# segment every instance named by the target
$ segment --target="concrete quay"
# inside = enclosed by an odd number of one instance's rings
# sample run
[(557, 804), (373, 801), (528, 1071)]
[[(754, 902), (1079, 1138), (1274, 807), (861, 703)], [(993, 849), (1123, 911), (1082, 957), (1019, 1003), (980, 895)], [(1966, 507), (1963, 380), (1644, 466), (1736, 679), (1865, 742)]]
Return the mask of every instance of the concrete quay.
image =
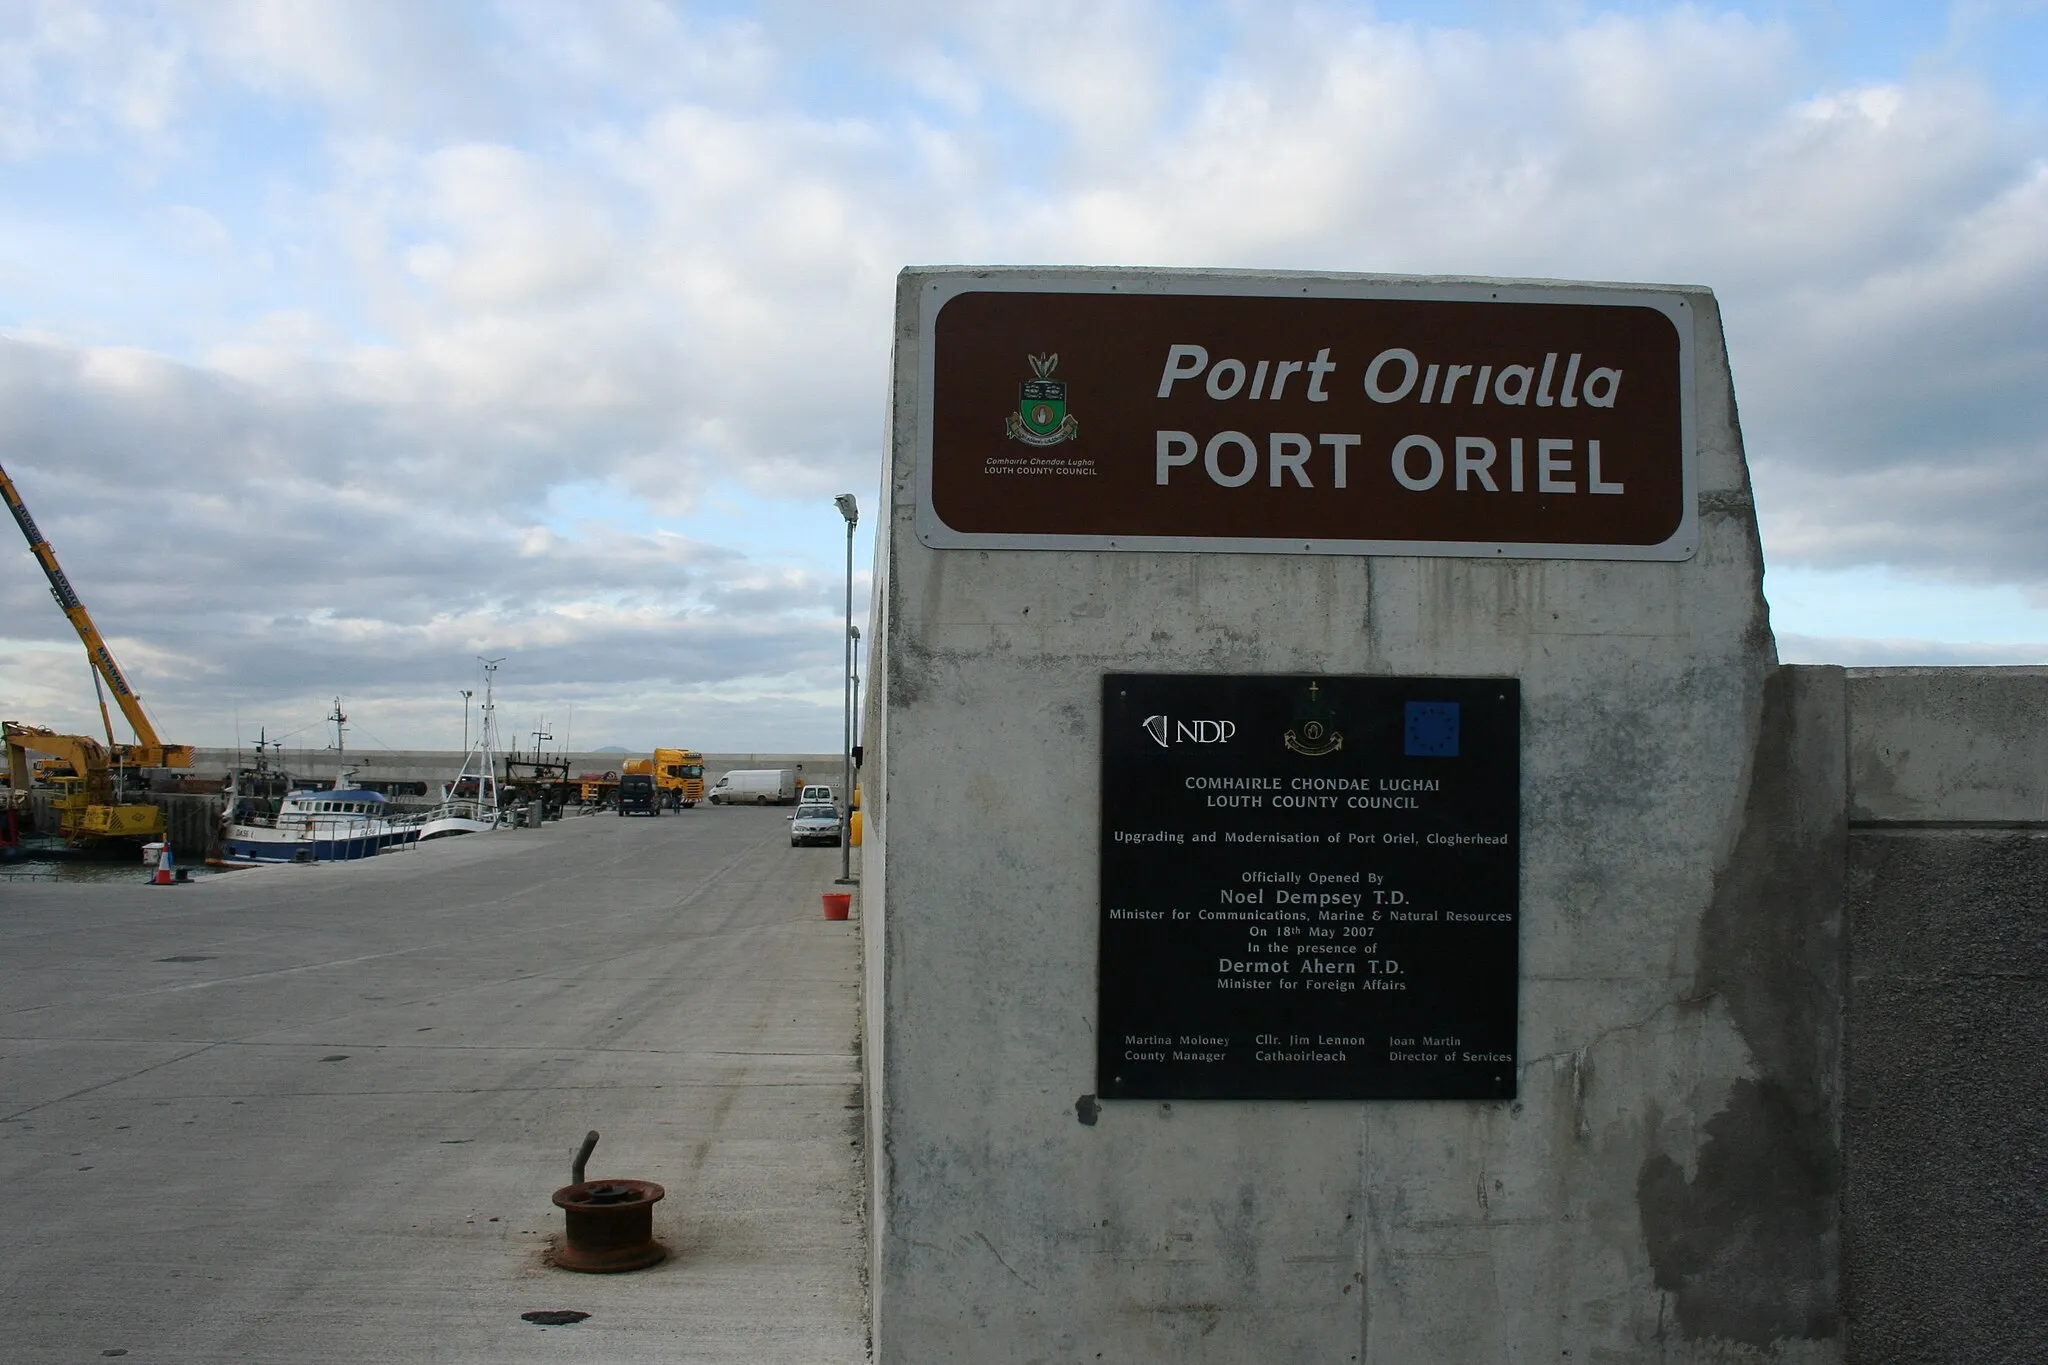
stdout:
[[(15, 1213), (0, 1226), (0, 1291), (9, 1305), (8, 1360), (65, 1363), (124, 1353), (133, 1361), (860, 1361), (865, 1351), (856, 923), (824, 922), (818, 898), (838, 873), (839, 851), (788, 849), (784, 810), (702, 809), (653, 819), (600, 816), (441, 842), (363, 862), (256, 869), (176, 887), (0, 883), (0, 1167)], [(589, 1174), (661, 1182), (654, 1232), (672, 1251), (664, 1265), (624, 1276), (576, 1275), (546, 1262), (563, 1217), (548, 1201), (588, 1128), (603, 1132)], [(590, 1313), (576, 1326), (535, 1327), (519, 1315), (554, 1308)]]

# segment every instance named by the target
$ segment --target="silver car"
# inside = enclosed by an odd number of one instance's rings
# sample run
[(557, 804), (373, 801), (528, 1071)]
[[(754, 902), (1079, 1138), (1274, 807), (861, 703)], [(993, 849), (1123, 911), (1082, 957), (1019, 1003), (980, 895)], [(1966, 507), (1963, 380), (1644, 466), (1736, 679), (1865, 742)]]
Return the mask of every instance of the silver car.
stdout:
[(791, 820), (791, 847), (819, 843), (837, 848), (841, 840), (840, 814), (835, 805), (806, 804), (799, 806)]

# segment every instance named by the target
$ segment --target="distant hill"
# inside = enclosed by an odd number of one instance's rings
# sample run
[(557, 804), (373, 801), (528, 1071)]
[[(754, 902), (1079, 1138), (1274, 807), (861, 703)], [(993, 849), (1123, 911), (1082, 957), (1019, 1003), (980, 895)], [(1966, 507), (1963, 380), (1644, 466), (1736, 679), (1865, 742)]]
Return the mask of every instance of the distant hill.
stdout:
[(625, 746), (607, 745), (585, 751), (593, 753), (630, 753), (635, 752)]

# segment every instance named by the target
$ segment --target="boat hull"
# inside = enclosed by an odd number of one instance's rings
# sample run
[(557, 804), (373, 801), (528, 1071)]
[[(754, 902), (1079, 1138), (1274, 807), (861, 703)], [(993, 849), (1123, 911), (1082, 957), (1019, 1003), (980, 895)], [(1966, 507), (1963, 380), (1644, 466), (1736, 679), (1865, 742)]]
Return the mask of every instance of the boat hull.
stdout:
[(279, 864), (349, 861), (370, 857), (387, 850), (416, 842), (421, 832), (416, 828), (391, 826), (347, 831), (280, 831), (269, 827), (234, 825), (222, 836), (218, 852), (207, 860), (210, 865), (232, 868), (241, 868)]
[(488, 821), (460, 815), (430, 816), (419, 828), (418, 836), (421, 841), (466, 834), (490, 832), (500, 827), (497, 821)]

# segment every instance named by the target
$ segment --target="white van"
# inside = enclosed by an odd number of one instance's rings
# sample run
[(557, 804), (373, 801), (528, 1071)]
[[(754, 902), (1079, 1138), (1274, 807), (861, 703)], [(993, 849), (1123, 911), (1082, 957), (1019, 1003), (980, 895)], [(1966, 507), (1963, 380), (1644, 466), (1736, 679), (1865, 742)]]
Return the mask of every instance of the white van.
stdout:
[(816, 784), (807, 784), (802, 787), (798, 798), (799, 804), (821, 803), (837, 805), (834, 788), (828, 785)]
[(730, 804), (785, 805), (796, 802), (798, 789), (793, 769), (769, 769), (765, 770), (736, 770), (727, 772), (716, 781), (707, 798), (712, 805)]

